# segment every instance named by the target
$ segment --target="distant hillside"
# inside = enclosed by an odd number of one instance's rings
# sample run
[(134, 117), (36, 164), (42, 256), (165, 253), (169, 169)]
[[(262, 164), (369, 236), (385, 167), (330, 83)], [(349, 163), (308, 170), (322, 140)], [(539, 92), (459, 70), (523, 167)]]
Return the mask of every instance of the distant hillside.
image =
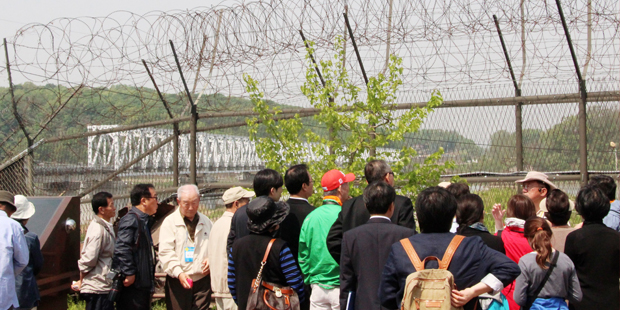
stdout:
[[(84, 88), (62, 108), (37, 139), (85, 132), (88, 125), (127, 125), (169, 119), (169, 115), (154, 89), (118, 85), (108, 88)], [(33, 135), (41, 129), (41, 125), (68, 99), (73, 91), (63, 86), (50, 85), (38, 86), (31, 83), (27, 83), (14, 86), (18, 110), (29, 133)], [(27, 146), (26, 142), (13, 113), (9, 88), (0, 88), (0, 136), (5, 138), (0, 139), (0, 158), (18, 153)], [(231, 98), (216, 94), (204, 96), (198, 104), (198, 113), (225, 111), (249, 111), (253, 108), (250, 101), (240, 98)], [(189, 111), (185, 94), (163, 94), (174, 117), (189, 116)], [(246, 117), (229, 117), (225, 118), (200, 119), (198, 127), (244, 121)], [(240, 135), (247, 135), (246, 127), (239, 127), (213, 131), (213, 133)], [(270, 105), (288, 108), (293, 108), (270, 101)], [(181, 125), (181, 129), (189, 127), (186, 123)]]
[[(119, 85), (108, 88), (83, 88), (77, 96), (70, 100), (41, 134), (38, 139), (85, 132), (88, 125), (127, 125), (169, 119), (168, 113), (154, 89)], [(15, 85), (15, 95), (18, 102), (18, 111), (22, 116), (28, 131), (31, 135), (39, 131), (41, 124), (45, 122), (71, 94), (72, 90), (62, 86), (53, 85), (37, 86), (31, 83)], [(452, 153), (458, 157), (457, 162), (466, 161), (481, 156), (482, 149), (455, 131), (433, 130), (420, 130), (419, 132), (409, 135), (404, 144), (415, 147), (420, 154), (428, 154), (436, 151), (439, 147), (443, 147), (447, 154)], [(23, 150), (27, 145), (23, 135), (14, 117), (8, 88), (0, 88), (0, 136), (7, 138), (0, 139), (0, 158), (9, 157)], [(228, 111), (251, 111), (253, 105), (249, 100), (216, 94), (204, 96), (198, 103), (198, 113)], [(62, 144), (46, 145), (36, 151), (38, 160), (53, 160), (59, 157), (59, 152), (65, 152), (68, 146), (72, 152), (56, 160), (75, 162), (83, 161), (86, 150), (86, 138)], [(173, 116), (178, 117), (189, 114), (186, 96), (182, 94), (163, 94), (171, 109)], [(199, 127), (245, 121), (245, 116), (204, 119), (199, 120)], [(327, 135), (327, 131), (313, 117), (304, 118), (304, 125), (323, 135)], [(212, 133), (249, 136), (245, 126), (211, 131)], [(269, 101), (269, 106), (277, 106), (282, 109), (297, 108)], [(182, 129), (188, 128), (188, 123), (181, 124)], [(389, 147), (402, 147), (402, 143), (398, 145), (389, 145)], [(169, 124), (160, 128), (172, 128)]]

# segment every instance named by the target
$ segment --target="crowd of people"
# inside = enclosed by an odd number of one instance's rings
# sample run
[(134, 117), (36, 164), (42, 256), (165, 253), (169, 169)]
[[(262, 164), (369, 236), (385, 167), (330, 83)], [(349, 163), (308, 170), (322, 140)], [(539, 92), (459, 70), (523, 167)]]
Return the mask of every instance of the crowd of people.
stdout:
[[(156, 248), (151, 233), (153, 215), (158, 211), (158, 195), (152, 184), (136, 184), (130, 194), (132, 208), (113, 225), (116, 209), (113, 196), (105, 191), (92, 196), (92, 208), (96, 216), (89, 225), (78, 262), (81, 277), (72, 286), (86, 301), (86, 309), (150, 309), (156, 282), (155, 271), (158, 264), (166, 275), (165, 302), (168, 309), (208, 309), (213, 298), (218, 309), (408, 309), (454, 307), (468, 309), (620, 309), (620, 203), (615, 200), (616, 184), (610, 176), (596, 175), (578, 193), (574, 203), (541, 172), (531, 172), (521, 181), (522, 193), (510, 197), (505, 208), (499, 203), (492, 207), (496, 233), (491, 233), (484, 223), (484, 201), (464, 183), (442, 183), (419, 192), (413, 205), (410, 198), (395, 194), (394, 173), (384, 160), (371, 160), (364, 169), (365, 188), (359, 197), (350, 197), (350, 186), (357, 176), (337, 170), (329, 170), (321, 177), (322, 203), (315, 208), (307, 199), (313, 195), (314, 181), (304, 164), (291, 166), (283, 176), (271, 169), (259, 170), (253, 181), (253, 192), (237, 186), (229, 189), (222, 196), (226, 210), (215, 223), (198, 211), (201, 193), (196, 185), (183, 185), (177, 189), (177, 205), (160, 224)], [(0, 257), (2, 276), (0, 309), (30, 309), (37, 306), (39, 298), (35, 278), (43, 262), (37, 236), (27, 230), (25, 225), (36, 209), (25, 197), (0, 191), (0, 244), (11, 251)], [(569, 220), (575, 209), (584, 220), (572, 227)], [(290, 196), (285, 202), (281, 198), (285, 186)]]

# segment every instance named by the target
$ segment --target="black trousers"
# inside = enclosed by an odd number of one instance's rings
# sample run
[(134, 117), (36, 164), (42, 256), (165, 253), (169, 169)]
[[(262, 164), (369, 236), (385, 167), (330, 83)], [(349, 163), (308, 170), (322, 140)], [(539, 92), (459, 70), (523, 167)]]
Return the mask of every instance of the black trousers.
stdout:
[(135, 285), (132, 285), (127, 287), (123, 287), (119, 294), (118, 299), (116, 302), (116, 310), (151, 310), (151, 304), (152, 294), (150, 289), (145, 290), (136, 288)]
[(305, 285), (304, 283), (304, 287), (305, 295), (306, 297), (304, 302), (300, 304), (300, 310), (309, 310), (310, 306), (310, 300), (311, 290), (311, 286), (309, 285)]
[(181, 284), (178, 278), (174, 278), (166, 275), (165, 294), (166, 305), (168, 310), (208, 310), (209, 308), (212, 294), (209, 274), (201, 279), (193, 283), (192, 289), (185, 289)]
[(85, 310), (114, 310), (113, 304), (108, 298), (108, 294), (83, 293), (81, 296), (86, 302)]

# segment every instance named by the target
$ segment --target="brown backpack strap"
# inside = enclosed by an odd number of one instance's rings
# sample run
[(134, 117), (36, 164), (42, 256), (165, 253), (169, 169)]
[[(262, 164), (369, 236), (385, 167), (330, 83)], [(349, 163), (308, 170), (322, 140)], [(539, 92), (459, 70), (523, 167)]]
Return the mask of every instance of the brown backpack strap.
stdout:
[(265, 264), (268, 257), (268, 255), (276, 239), (271, 239), (266, 249), (266, 251), (263, 258), (262, 263)]
[(456, 235), (452, 240), (449, 245), (445, 252), (443, 257), (439, 263), (439, 269), (447, 270), (450, 263), (455, 252), (460, 244), (464, 238), (464, 236), (458, 235)]
[(407, 238), (403, 238), (405, 239), (400, 240), (400, 242), (407, 254), (413, 265), (417, 272), (425, 269), (424, 267), (424, 263), (422, 263), (419, 257), (413, 247), (409, 239)]

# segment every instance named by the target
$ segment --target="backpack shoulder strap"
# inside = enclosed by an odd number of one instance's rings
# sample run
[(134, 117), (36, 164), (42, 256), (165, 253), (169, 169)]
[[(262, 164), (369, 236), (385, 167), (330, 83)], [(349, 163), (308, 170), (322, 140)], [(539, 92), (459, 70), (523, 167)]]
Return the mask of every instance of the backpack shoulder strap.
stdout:
[(405, 238), (400, 240), (400, 242), (417, 272), (425, 269), (424, 266), (408, 238)]
[(445, 252), (443, 257), (439, 263), (439, 269), (447, 270), (449, 266), (453, 256), (460, 244), (465, 237), (461, 235), (456, 235), (452, 240), (449, 245)]

